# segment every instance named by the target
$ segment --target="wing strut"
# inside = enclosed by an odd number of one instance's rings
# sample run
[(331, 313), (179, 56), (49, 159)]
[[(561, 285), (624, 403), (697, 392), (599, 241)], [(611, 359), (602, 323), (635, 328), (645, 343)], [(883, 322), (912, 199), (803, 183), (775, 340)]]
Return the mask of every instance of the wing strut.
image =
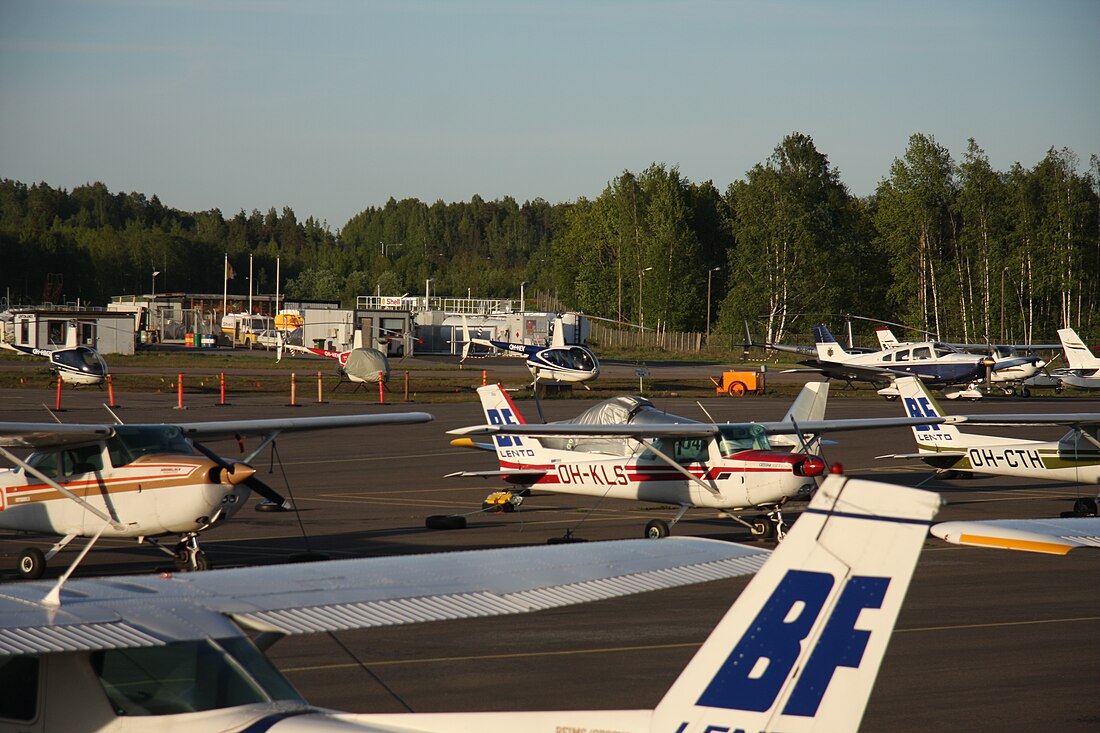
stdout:
[(720, 494), (720, 491), (715, 487), (705, 482), (697, 476), (688, 471), (682, 466), (664, 453), (655, 447), (652, 442), (644, 440), (640, 438), (634, 438), (670, 466), (677, 470), (690, 480), (695, 482), (714, 495)]
[(115, 519), (101, 511), (73, 492), (66, 488), (31, 465), (19, 458), (3, 447), (0, 447), (0, 454), (8, 460), (22, 468), (29, 474), (34, 476), (65, 496), (82, 506), (88, 511), (108, 524), (117, 531), (122, 531), (125, 527)]

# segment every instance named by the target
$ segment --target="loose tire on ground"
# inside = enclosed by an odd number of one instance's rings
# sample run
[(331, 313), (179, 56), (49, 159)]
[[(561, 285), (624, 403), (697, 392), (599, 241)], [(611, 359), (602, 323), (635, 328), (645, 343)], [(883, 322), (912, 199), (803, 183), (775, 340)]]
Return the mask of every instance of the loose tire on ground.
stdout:
[(464, 529), (467, 525), (466, 517), (459, 515), (431, 515), (426, 518), (425, 523), (426, 528), (436, 530)]

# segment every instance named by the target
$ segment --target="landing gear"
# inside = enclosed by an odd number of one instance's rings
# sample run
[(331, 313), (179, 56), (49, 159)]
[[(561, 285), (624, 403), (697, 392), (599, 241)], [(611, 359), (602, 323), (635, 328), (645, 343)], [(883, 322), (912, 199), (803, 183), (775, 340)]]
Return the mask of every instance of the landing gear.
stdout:
[(758, 515), (747, 520), (733, 517), (747, 527), (752, 537), (759, 540), (775, 539), (780, 542), (785, 536), (789, 528), (782, 516), (781, 507), (777, 507), (765, 515)]
[(1064, 514), (1062, 516), (1083, 517), (1094, 517), (1098, 516), (1098, 506), (1096, 498), (1078, 498), (1075, 502), (1073, 512)]
[(682, 504), (677, 513), (669, 522), (659, 519), (655, 519), (648, 522), (645, 529), (644, 536), (649, 539), (658, 539), (669, 536), (671, 527), (675, 525), (685, 514), (691, 505)]
[(757, 539), (769, 539), (772, 534), (773, 527), (766, 516), (758, 516), (749, 521), (749, 529), (751, 536)]
[(177, 546), (174, 554), (175, 566), (178, 571), (186, 572), (210, 569), (211, 565), (204, 552), (198, 548), (197, 535), (191, 534), (181, 539)]
[(656, 519), (647, 523), (644, 537), (651, 539), (657, 539), (669, 536), (670, 532), (669, 524), (663, 520)]
[(27, 548), (22, 551), (19, 558), (18, 567), (20, 576), (25, 579), (32, 580), (38, 579), (43, 576), (46, 566), (46, 559), (44, 554), (38, 548)]

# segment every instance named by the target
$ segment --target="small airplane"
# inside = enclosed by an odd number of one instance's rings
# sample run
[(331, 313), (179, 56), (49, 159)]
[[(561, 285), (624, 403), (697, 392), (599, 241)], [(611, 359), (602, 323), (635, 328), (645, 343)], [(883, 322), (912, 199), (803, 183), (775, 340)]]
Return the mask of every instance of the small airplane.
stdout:
[[(823, 485), (783, 545), (771, 553), (712, 540), (677, 538), (658, 545), (642, 540), (486, 550), (220, 570), (184, 576), (138, 576), (70, 581), (64, 589), (42, 582), (9, 584), (0, 598), (0, 656), (9, 682), (4, 713), (23, 730), (92, 730), (109, 733), (155, 728), (200, 733), (226, 730), (389, 733), (551, 731), (637, 733), (707, 733), (778, 730), (854, 733), (859, 727), (933, 517), (942, 503), (936, 493), (833, 475)], [(349, 714), (310, 706), (262, 652), (284, 636), (480, 616), (512, 614), (753, 572), (754, 576), (654, 709), (441, 713)]]
[(1097, 357), (1072, 328), (1068, 328), (1057, 331), (1064, 351), (1067, 368), (1053, 371), (1051, 375), (1058, 379), (1062, 385), (1086, 390), (1100, 389), (1100, 358)]
[[(865, 353), (850, 353), (838, 343), (825, 324), (817, 324), (812, 327), (815, 335), (817, 358), (799, 362), (832, 379), (843, 380), (850, 385), (857, 380), (880, 384), (897, 377), (915, 375), (930, 383), (946, 385), (964, 384), (984, 378), (987, 368), (996, 368), (996, 362), (990, 357), (966, 353), (937, 342), (930, 341)], [(754, 343), (748, 345), (803, 354), (807, 348), (773, 343)], [(891, 386), (880, 392), (888, 398), (896, 399)]]
[(102, 385), (109, 373), (108, 366), (100, 354), (93, 348), (84, 345), (52, 350), (23, 346), (0, 341), (0, 347), (23, 354), (47, 358), (50, 372), (56, 374), (65, 382), (78, 385)]
[[(76, 424), (0, 422), (0, 454), (16, 467), (0, 470), (0, 528), (63, 537), (46, 553), (32, 546), (21, 553), (17, 567), (22, 578), (41, 578), (48, 561), (77, 537), (92, 538), (89, 547), (101, 536), (135, 539), (150, 543), (174, 558), (177, 568), (189, 570), (207, 569), (209, 562), (198, 544), (198, 534), (235, 515), (252, 490), (280, 508), (289, 508), (284, 498), (254, 475), (250, 462), (283, 432), (425, 422), (433, 418), (428, 413), (405, 413), (165, 424)], [(243, 460), (226, 460), (198, 441), (246, 435), (264, 436), (263, 442)], [(166, 535), (179, 535), (178, 544), (171, 550), (154, 538)], [(10, 452), (11, 447), (34, 449), (25, 460)]]
[(468, 359), (471, 345), (482, 345), (511, 354), (525, 357), (527, 366), (536, 384), (540, 380), (568, 383), (584, 383), (595, 379), (599, 376), (600, 366), (595, 354), (588, 347), (581, 345), (566, 345), (564, 339), (564, 330), (561, 318), (554, 320), (552, 339), (550, 346), (537, 346), (492, 339), (471, 338), (467, 321), (463, 316), (463, 341), (462, 361)]
[[(1030, 391), (1025, 381), (1041, 373), (1047, 362), (1035, 354), (1023, 354), (1019, 352), (1058, 348), (1055, 344), (1019, 344), (1001, 345), (965, 344), (937, 342), (946, 347), (971, 352), (975, 349), (987, 350), (996, 364), (986, 372), (986, 381), (990, 384), (996, 385), (1006, 394), (1016, 394), (1025, 398), (1030, 396)], [(888, 326), (876, 327), (876, 335), (882, 350), (897, 348), (904, 346), (914, 346), (915, 342), (899, 342)]]
[[(452, 430), (448, 434), (463, 436), (451, 444), (496, 451), (500, 470), (456, 472), (447, 477), (499, 478), (522, 487), (520, 496), (537, 489), (555, 493), (679, 505), (672, 520), (653, 519), (645, 526), (645, 538), (664, 538), (690, 508), (711, 508), (726, 511), (756, 537), (784, 536), (787, 528), (781, 510), (790, 499), (808, 499), (826, 468), (825, 460), (809, 452), (820, 433), (837, 430), (878, 429), (889, 426), (924, 424), (929, 418), (873, 419), (822, 420), (828, 393), (827, 381), (807, 383), (781, 422), (705, 424), (658, 410), (646, 399), (632, 396), (615, 398), (596, 405), (572, 421), (546, 424), (529, 424), (500, 384), (477, 389), (488, 424)], [(801, 444), (801, 452), (777, 451), (770, 436), (776, 436), (775, 442), (790, 447)], [(493, 435), (494, 444), (476, 444), (468, 436)], [(745, 519), (738, 514), (747, 511), (765, 512)]]
[[(914, 454), (889, 454), (878, 458), (919, 459), (937, 469), (936, 477), (948, 480), (967, 474), (975, 474), (1022, 477), (1087, 484), (1100, 484), (1100, 413), (1039, 414), (947, 415), (920, 381), (912, 377), (898, 379), (896, 383), (906, 414), (911, 417), (943, 418), (943, 423), (913, 426), (913, 431), (919, 452)], [(1058, 441), (1044, 441), (965, 433), (957, 427), (964, 424), (992, 426), (1065, 426), (1071, 429)], [(1096, 516), (1097, 499), (1085, 497), (1077, 499), (1072, 514)]]
[(390, 366), (387, 356), (375, 348), (356, 348), (341, 352), (325, 349), (301, 346), (280, 342), (277, 348), (277, 361), (281, 361), (283, 351), (310, 354), (336, 360), (339, 364), (338, 369), (340, 374), (354, 384), (371, 384), (386, 383), (390, 375)]

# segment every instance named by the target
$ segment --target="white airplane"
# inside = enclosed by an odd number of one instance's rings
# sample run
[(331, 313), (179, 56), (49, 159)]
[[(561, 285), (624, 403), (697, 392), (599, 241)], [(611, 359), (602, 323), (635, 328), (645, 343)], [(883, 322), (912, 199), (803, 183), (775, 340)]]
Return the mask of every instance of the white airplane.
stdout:
[(1097, 357), (1072, 328), (1066, 328), (1058, 331), (1066, 359), (1067, 368), (1052, 373), (1063, 385), (1080, 389), (1100, 389), (1100, 358)]
[[(859, 727), (931, 521), (941, 505), (936, 493), (831, 475), (783, 544), (770, 555), (734, 544), (682, 537), (658, 544), (640, 540), (406, 556), (213, 571), (207, 573), (72, 581), (63, 590), (44, 582), (9, 584), (0, 595), (0, 661), (6, 684), (0, 730), (123, 733), (150, 729), (196, 733), (223, 731), (417, 733), (460, 731), (467, 733), (716, 733), (736, 731), (819, 731), (854, 733)], [(754, 577), (654, 709), (386, 714), (347, 714), (311, 707), (261, 652), (285, 635), (342, 631), (386, 625), (526, 612), (702, 580), (753, 573)]]
[(463, 315), (463, 340), (462, 361), (468, 359), (471, 345), (481, 345), (510, 354), (523, 356), (534, 381), (543, 380), (566, 383), (584, 383), (595, 379), (599, 376), (600, 366), (595, 354), (587, 347), (582, 345), (566, 345), (564, 339), (564, 327), (561, 318), (555, 320), (553, 328), (552, 341), (549, 346), (537, 346), (492, 339), (475, 338), (470, 336), (467, 320)]
[[(911, 417), (942, 417), (944, 422), (912, 427), (919, 452), (914, 454), (889, 454), (878, 458), (918, 458), (937, 469), (937, 477), (945, 479), (957, 478), (961, 474), (977, 474), (1022, 477), (1087, 484), (1100, 484), (1100, 413), (1038, 414), (947, 415), (920, 381), (914, 378), (897, 379), (897, 385), (906, 414)], [(976, 434), (961, 431), (958, 425), (1029, 426), (1065, 426), (1070, 429), (1059, 441), (1045, 441)], [(1074, 514), (1097, 515), (1096, 499), (1085, 497), (1075, 501)]]
[[(1043, 359), (1035, 355), (1020, 355), (1020, 350), (1031, 350), (1057, 347), (1050, 344), (1022, 345), (993, 345), (944, 343), (943, 347), (958, 349), (987, 349), (995, 364), (986, 375), (988, 382), (996, 385), (1007, 394), (1017, 394), (1025, 398), (1030, 396), (1030, 391), (1024, 382), (1040, 374), (1046, 363)], [(915, 345), (915, 342), (899, 342), (888, 325), (875, 328), (880, 347), (884, 350)]]
[[(815, 324), (813, 328), (816, 346), (816, 357), (799, 362), (830, 378), (847, 382), (864, 381), (880, 384), (898, 377), (917, 376), (931, 384), (946, 385), (965, 384), (985, 377), (987, 368), (996, 369), (996, 362), (990, 357), (966, 353), (940, 343), (929, 341), (870, 352), (852, 353), (839, 344), (825, 324)], [(750, 343), (763, 348), (805, 354), (807, 347), (770, 343)], [(879, 392), (890, 399), (896, 399), (893, 387), (889, 386)]]
[[(730, 512), (763, 511), (750, 519), (731, 514), (756, 537), (783, 536), (787, 527), (780, 510), (792, 498), (808, 498), (827, 466), (823, 460), (808, 451), (822, 432), (923, 424), (928, 418), (821, 420), (829, 390), (826, 382), (808, 383), (781, 422), (727, 424), (702, 423), (663, 412), (641, 397), (621, 397), (598, 404), (571, 422), (529, 425), (500, 384), (477, 389), (488, 424), (448, 431), (458, 436), (494, 435), (493, 446), (460, 439), (452, 444), (495, 450), (500, 470), (456, 472), (447, 477), (501, 478), (522, 488), (521, 496), (535, 489), (555, 493), (679, 505), (679, 510), (671, 520), (653, 519), (645, 527), (646, 538), (664, 538), (690, 508), (710, 508)], [(776, 451), (769, 437), (786, 446), (802, 444), (802, 452)], [(464, 526), (462, 520), (450, 527), (435, 521), (440, 529)]]
[[(288, 508), (284, 498), (257, 478), (249, 463), (283, 432), (425, 422), (433, 419), (428, 413), (404, 413), (167, 424), (75, 424), (0, 422), (0, 454), (16, 467), (0, 470), (0, 528), (62, 537), (46, 554), (32, 546), (21, 552), (18, 568), (22, 578), (41, 578), (47, 562), (77, 537), (90, 537), (89, 547), (101, 536), (135, 539), (152, 544), (175, 559), (177, 569), (205, 569), (210, 565), (197, 540), (199, 533), (230, 518), (241, 508), (252, 490), (279, 508)], [(263, 442), (243, 460), (224, 459), (198, 441), (246, 435), (264, 436)], [(154, 538), (166, 535), (180, 535), (174, 551)], [(32, 448), (34, 452), (24, 460), (7, 448)]]
[(0, 342), (0, 347), (19, 353), (46, 358), (49, 362), (49, 372), (59, 375), (66, 383), (81, 385), (101, 385), (107, 378), (109, 370), (105, 361), (95, 349), (87, 346), (79, 346), (52, 350), (35, 348)]

